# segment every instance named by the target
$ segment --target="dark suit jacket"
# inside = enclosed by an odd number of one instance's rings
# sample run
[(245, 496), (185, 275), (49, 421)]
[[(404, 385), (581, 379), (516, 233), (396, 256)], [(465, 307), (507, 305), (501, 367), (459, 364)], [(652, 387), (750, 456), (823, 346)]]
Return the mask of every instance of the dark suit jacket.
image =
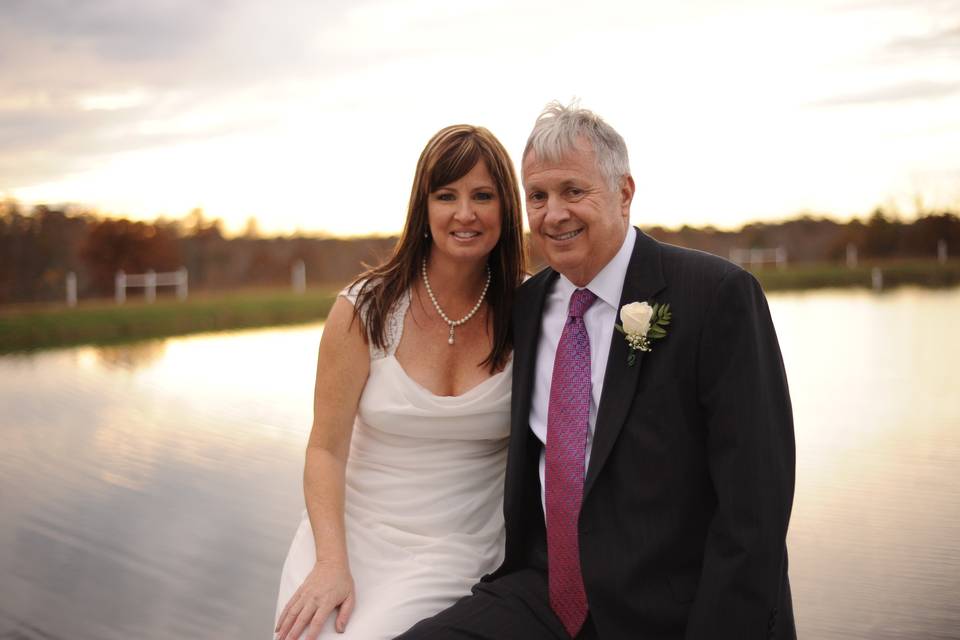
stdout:
[[(639, 231), (624, 283), (621, 305), (637, 301), (669, 303), (673, 316), (666, 338), (652, 342), (653, 350), (628, 367), (628, 347), (621, 333), (613, 332), (579, 522), (580, 559), (592, 620), (601, 639), (738, 639), (795, 638), (785, 542), (794, 488), (795, 450), (791, 406), (780, 351), (763, 291), (751, 274), (716, 256), (660, 243)], [(506, 558), (492, 579), (528, 565), (545, 538), (537, 464), (542, 446), (529, 429), (531, 393), (544, 300), (558, 273), (548, 268), (525, 282), (515, 303), (512, 423), (505, 488)]]

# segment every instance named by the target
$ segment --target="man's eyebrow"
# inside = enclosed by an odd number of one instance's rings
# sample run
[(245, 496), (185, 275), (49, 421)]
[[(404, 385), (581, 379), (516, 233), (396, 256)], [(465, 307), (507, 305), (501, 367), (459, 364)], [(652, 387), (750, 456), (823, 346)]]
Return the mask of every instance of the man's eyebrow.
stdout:
[[(581, 184), (581, 181), (575, 177), (565, 179), (559, 183), (560, 188), (564, 189), (572, 186)], [(532, 183), (524, 188), (528, 192), (538, 190), (542, 190), (545, 188), (539, 183)]]

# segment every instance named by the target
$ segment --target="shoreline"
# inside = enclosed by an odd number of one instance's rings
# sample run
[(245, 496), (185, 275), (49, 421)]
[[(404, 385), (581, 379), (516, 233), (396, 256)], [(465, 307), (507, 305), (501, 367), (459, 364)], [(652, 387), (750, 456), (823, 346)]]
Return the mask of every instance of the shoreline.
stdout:
[(783, 291), (810, 290), (828, 288), (851, 288), (874, 289), (874, 269), (879, 270), (881, 281), (880, 291), (911, 285), (929, 288), (948, 288), (960, 285), (960, 259), (952, 259), (942, 264), (935, 260), (904, 260), (881, 262), (866, 262), (854, 267), (830, 263), (795, 264), (779, 269), (772, 266), (759, 269), (748, 269), (757, 277), (766, 292)]
[(301, 295), (286, 289), (247, 290), (228, 293), (201, 293), (181, 302), (172, 297), (159, 297), (152, 305), (140, 300), (128, 300), (123, 306), (104, 299), (82, 302), (72, 308), (62, 304), (19, 305), (8, 308), (0, 307), (0, 355), (80, 345), (114, 345), (150, 339), (207, 332), (299, 324), (323, 320), (331, 308), (339, 289), (331, 287), (308, 289)]
[[(286, 288), (248, 289), (226, 293), (200, 292), (183, 301), (165, 295), (150, 305), (138, 298), (119, 306), (109, 299), (84, 301), (72, 308), (60, 303), (17, 304), (0, 307), (0, 355), (82, 345), (112, 345), (196, 333), (309, 323), (324, 320), (340, 288), (328, 285), (308, 289), (300, 295)], [(934, 260), (865, 263), (856, 267), (834, 264), (797, 264), (778, 269), (773, 266), (751, 270), (766, 292), (812, 290), (828, 288), (873, 289), (873, 268), (879, 269), (882, 275), (882, 291), (904, 286), (918, 286), (928, 288), (948, 288), (960, 286), (960, 260), (954, 259), (941, 264)]]

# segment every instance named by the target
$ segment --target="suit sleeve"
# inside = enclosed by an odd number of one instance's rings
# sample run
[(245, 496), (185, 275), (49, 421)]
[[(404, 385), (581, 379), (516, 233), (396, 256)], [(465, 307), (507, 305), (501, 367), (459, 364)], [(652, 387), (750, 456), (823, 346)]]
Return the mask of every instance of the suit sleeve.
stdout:
[(791, 405), (781, 354), (765, 296), (755, 277), (739, 268), (723, 276), (704, 319), (698, 356), (697, 391), (705, 422), (709, 471), (716, 494), (717, 505), (706, 539), (701, 578), (688, 623), (686, 640), (765, 638), (772, 629), (786, 576), (786, 533), (792, 505), (795, 475), (795, 445)]

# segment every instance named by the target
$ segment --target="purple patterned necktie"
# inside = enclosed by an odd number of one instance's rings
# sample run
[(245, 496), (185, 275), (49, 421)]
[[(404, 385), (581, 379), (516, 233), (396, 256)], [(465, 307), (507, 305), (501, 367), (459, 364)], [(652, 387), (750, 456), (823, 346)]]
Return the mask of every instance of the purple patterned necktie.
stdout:
[(591, 391), (591, 363), (589, 339), (582, 316), (596, 299), (596, 295), (586, 289), (576, 289), (571, 297), (567, 321), (563, 329), (556, 353), (549, 400), (546, 449), (545, 490), (549, 596), (551, 606), (571, 636), (576, 636), (585, 621), (587, 613), (587, 600), (580, 568), (577, 522), (582, 500), (585, 475), (585, 456), (588, 432)]

